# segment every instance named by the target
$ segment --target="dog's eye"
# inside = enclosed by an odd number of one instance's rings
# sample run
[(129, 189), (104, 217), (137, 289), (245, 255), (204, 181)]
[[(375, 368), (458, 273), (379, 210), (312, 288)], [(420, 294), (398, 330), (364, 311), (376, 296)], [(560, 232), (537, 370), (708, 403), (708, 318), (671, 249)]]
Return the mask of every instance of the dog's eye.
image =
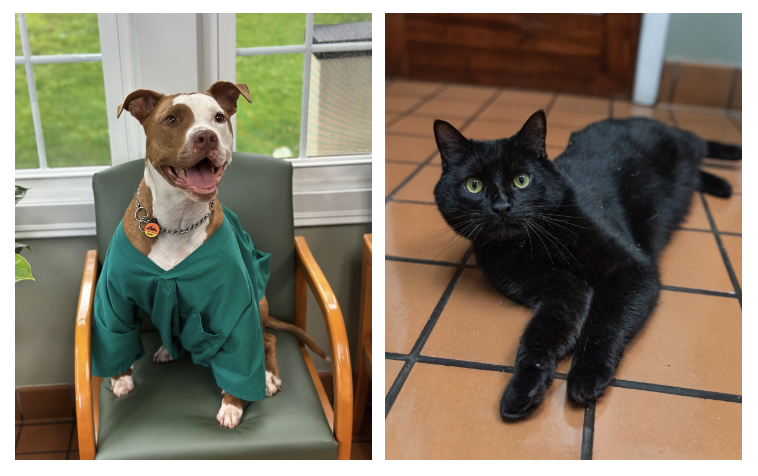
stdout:
[(225, 121), (225, 117), (223, 114), (219, 113), (217, 113), (215, 117), (216, 122), (221, 123), (222, 123)]
[(163, 121), (166, 122), (168, 124), (174, 124), (178, 121), (177, 120), (175, 116), (169, 116)]

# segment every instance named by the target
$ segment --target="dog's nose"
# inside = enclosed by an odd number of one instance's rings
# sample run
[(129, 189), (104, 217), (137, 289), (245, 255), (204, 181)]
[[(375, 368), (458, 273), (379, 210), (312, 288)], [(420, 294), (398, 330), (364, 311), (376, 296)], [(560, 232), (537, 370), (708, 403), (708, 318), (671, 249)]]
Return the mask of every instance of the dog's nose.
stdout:
[(200, 147), (204, 149), (213, 149), (217, 148), (218, 144), (218, 139), (216, 133), (212, 131), (208, 130), (198, 131), (194, 136), (194, 145)]

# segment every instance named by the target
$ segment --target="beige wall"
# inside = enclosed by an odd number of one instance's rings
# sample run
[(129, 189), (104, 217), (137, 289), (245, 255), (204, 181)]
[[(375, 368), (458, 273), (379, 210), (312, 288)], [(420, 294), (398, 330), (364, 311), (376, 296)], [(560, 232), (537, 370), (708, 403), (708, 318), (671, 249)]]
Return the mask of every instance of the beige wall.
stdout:
[[(16, 283), (15, 322), (15, 386), (73, 382), (74, 320), (86, 250), (97, 248), (94, 237), (79, 238), (29, 239), (21, 240), (35, 249), (22, 252), (30, 263), (35, 280)], [(315, 257), (335, 292), (343, 312), (353, 357), (357, 337), (360, 300), (362, 235), (371, 232), (371, 224), (365, 224), (343, 225), (298, 228), (294, 233), (305, 237)], [(309, 294), (307, 330), (324, 350), (329, 348), (325, 329), (315, 301)], [(318, 370), (330, 370), (329, 364), (317, 356), (313, 358)]]

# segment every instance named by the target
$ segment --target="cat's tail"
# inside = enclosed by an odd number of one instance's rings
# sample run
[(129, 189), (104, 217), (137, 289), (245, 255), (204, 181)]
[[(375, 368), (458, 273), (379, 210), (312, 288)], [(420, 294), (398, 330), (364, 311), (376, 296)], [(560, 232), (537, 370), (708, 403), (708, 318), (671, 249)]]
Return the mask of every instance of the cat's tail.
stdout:
[[(700, 177), (698, 189), (699, 191), (719, 197), (727, 198), (731, 196), (732, 192), (732, 187), (726, 180), (701, 170), (699, 173)], [(742, 159), (742, 150), (740, 146), (727, 144), (711, 141), (707, 141), (707, 150), (706, 157), (710, 158), (735, 161)]]
[(724, 179), (700, 170), (700, 183), (698, 189), (699, 191), (719, 197), (726, 198), (730, 197), (732, 193), (732, 186)]
[(706, 157), (725, 160), (741, 160), (742, 158), (741, 151), (742, 153), (741, 147), (734, 145), (719, 143), (720, 142), (707, 141), (707, 145), (708, 149)]

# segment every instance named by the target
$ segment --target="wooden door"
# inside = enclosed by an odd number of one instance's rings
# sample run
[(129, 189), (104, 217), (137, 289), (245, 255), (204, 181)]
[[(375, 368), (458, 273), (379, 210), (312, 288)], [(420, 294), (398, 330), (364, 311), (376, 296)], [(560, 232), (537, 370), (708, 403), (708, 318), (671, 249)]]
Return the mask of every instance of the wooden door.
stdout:
[(386, 77), (440, 81), (603, 96), (631, 98), (641, 18), (641, 14), (386, 14)]

